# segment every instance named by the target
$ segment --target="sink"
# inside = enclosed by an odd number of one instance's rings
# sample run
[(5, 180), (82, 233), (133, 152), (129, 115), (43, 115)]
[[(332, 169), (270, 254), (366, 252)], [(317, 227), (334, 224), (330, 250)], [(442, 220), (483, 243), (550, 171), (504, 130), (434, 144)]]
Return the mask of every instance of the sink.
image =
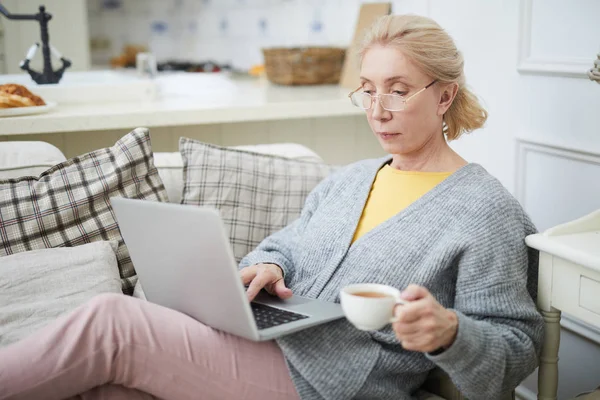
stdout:
[(46, 101), (53, 101), (60, 104), (77, 103), (96, 103), (117, 102), (150, 101), (156, 98), (157, 92), (157, 82), (152, 79), (139, 77), (135, 71), (107, 70), (96, 70), (92, 71), (67, 71), (59, 83), (52, 85), (39, 85), (32, 80), (28, 74), (0, 75), (0, 84), (9, 83), (14, 83), (23, 85)]

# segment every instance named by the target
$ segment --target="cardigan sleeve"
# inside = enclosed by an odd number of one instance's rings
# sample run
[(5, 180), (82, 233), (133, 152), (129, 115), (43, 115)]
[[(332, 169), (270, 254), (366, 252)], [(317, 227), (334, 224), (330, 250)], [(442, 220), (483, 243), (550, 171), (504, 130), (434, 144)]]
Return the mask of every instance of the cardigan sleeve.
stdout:
[(528, 250), (524, 240), (526, 235), (536, 232), (535, 228), (521, 209), (515, 205), (494, 210), (483, 220), (478, 231), (476, 244), (471, 242), (459, 259), (454, 309), (458, 317), (458, 332), (454, 343), (446, 350), (436, 355), (428, 354), (427, 357), (448, 373), (463, 395), (469, 398), (495, 399), (514, 390), (537, 366), (543, 335), (543, 320), (536, 308), (531, 282), (537, 274), (537, 255)]

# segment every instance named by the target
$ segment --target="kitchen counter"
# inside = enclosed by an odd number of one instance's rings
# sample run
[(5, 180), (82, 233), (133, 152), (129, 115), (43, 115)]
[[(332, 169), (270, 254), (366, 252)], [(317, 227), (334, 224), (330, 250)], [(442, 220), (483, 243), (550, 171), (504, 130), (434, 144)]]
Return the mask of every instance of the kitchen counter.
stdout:
[(151, 127), (195, 125), (242, 122), (362, 115), (363, 111), (352, 106), (347, 96), (349, 90), (335, 85), (300, 87), (277, 86), (264, 79), (246, 78), (232, 78), (226, 75), (190, 74), (177, 74), (155, 77), (155, 92), (143, 100), (119, 100), (120, 94), (115, 89), (114, 100), (98, 102), (63, 102), (48, 113), (36, 115), (0, 118), (0, 135), (21, 135), (63, 132), (109, 130), (142, 126)]

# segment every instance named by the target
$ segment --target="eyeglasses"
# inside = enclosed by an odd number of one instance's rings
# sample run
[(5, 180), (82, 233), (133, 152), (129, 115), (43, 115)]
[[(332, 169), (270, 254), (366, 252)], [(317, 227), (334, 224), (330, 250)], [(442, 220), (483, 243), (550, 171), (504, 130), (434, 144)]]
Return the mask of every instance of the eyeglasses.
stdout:
[(375, 98), (379, 98), (379, 103), (382, 107), (384, 109), (388, 111), (401, 111), (405, 109), (408, 102), (416, 96), (430, 87), (438, 81), (436, 79), (425, 87), (407, 98), (396, 94), (380, 94), (374, 95), (364, 92), (359, 92), (362, 86), (352, 92), (348, 95), (353, 105), (364, 110), (369, 110), (373, 105)]

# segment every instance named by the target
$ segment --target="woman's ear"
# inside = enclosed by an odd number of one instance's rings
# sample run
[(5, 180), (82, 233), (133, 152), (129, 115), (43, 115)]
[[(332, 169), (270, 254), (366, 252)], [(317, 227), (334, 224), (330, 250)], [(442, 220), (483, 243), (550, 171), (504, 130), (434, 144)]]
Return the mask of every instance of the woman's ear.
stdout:
[(452, 83), (445, 85), (441, 88), (439, 101), (438, 106), (438, 110), (437, 112), (439, 116), (444, 115), (451, 105), (455, 98), (458, 91), (458, 87), (459, 87), (457, 83)]

